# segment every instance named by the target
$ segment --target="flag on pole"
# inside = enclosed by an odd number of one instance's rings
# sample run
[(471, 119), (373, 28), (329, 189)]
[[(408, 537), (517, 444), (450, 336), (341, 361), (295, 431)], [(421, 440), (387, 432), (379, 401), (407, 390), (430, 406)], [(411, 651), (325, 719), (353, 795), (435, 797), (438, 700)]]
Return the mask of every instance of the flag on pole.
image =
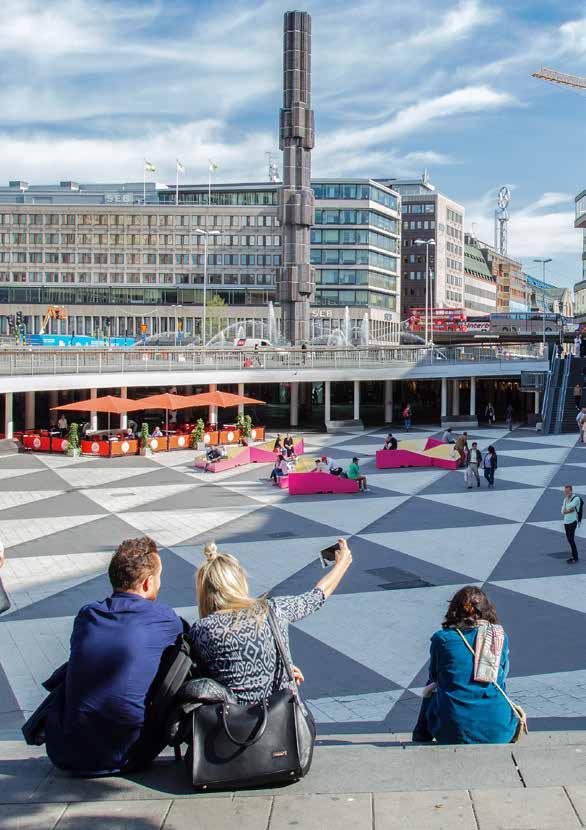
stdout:
[(177, 158), (176, 162), (177, 168), (177, 172), (182, 173), (186, 172), (185, 171), (185, 167)]
[(152, 172), (152, 173), (156, 172), (156, 168), (154, 164), (153, 164), (149, 161), (145, 159), (144, 158), (144, 162), (145, 170), (148, 172)]
[(219, 167), (220, 166), (211, 160), (209, 160), (209, 171), (210, 173), (214, 173)]

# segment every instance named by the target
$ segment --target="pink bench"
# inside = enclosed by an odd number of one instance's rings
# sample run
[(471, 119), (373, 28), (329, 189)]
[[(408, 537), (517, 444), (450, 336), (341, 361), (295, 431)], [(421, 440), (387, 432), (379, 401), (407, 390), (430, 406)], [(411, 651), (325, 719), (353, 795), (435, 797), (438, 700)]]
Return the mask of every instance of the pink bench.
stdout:
[(399, 448), (395, 450), (377, 450), (376, 455), (376, 469), (395, 469), (405, 467), (435, 467), (444, 469), (455, 470), (459, 465), (459, 459), (454, 459), (448, 456), (433, 454), (431, 451), (438, 447), (445, 447), (445, 443), (433, 438), (428, 438), (422, 450)]
[(204, 456), (196, 457), (194, 464), (196, 468), (205, 469), (207, 464), (207, 472), (217, 473), (250, 463), (249, 448), (244, 446), (241, 451), (230, 457), (223, 458), (213, 462), (208, 462)]
[[(250, 461), (254, 463), (273, 463), (278, 455), (271, 450), (256, 446), (250, 446)], [(304, 454), (304, 442), (302, 438), (293, 444), (293, 451), (296, 456)]]
[[(299, 495), (325, 493), (354, 493), (359, 491), (358, 481), (335, 476), (327, 472), (311, 471), (303, 473), (290, 473), (287, 477), (287, 482), (289, 493), (293, 495)], [(279, 486), (284, 487), (285, 485), (279, 482)]]

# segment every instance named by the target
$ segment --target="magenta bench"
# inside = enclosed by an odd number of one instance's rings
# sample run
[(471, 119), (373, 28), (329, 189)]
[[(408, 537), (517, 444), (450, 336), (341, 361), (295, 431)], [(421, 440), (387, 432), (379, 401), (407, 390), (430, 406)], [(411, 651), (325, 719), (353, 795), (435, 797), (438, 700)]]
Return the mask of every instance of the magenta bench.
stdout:
[(207, 471), (217, 473), (250, 463), (249, 447), (244, 447), (241, 451), (231, 457), (224, 458), (212, 463), (207, 461), (205, 456), (196, 458), (194, 464), (195, 468), (206, 469), (207, 464)]
[(416, 451), (396, 449), (397, 450), (383, 450), (376, 450), (376, 469), (392, 469), (404, 467), (425, 467), (432, 466), (432, 461), (430, 457)]
[(291, 473), (286, 477), (289, 493), (292, 495), (298, 495), (328, 493), (354, 493), (359, 491), (358, 481), (335, 476), (327, 472), (311, 471), (303, 473)]
[[(250, 461), (254, 463), (273, 463), (278, 455), (271, 450), (256, 446), (251, 446), (248, 448), (250, 451)], [(304, 454), (304, 442), (302, 438), (293, 444), (293, 451), (296, 456)]]

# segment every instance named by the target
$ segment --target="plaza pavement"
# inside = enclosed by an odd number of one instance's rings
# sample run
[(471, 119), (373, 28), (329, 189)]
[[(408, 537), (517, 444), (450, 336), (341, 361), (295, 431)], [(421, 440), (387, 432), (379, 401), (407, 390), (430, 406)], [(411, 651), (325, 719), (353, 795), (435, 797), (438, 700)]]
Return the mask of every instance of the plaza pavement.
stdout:
[[(427, 469), (376, 472), (373, 455), (382, 442), (383, 429), (350, 436), (308, 435), (307, 451), (326, 454), (345, 465), (357, 454), (372, 489), (370, 495), (293, 497), (267, 483), (269, 467), (261, 464), (214, 475), (192, 469), (192, 453), (177, 452), (151, 458), (71, 459), (59, 456), (6, 455), (0, 458), (0, 536), (6, 545), (7, 563), (2, 575), (14, 607), (0, 619), (0, 803), (0, 830), (79, 827), (140, 828), (226, 827), (236, 819), (244, 827), (291, 827), (290, 797), (304, 817), (299, 826), (397, 827), (566, 828), (586, 819), (586, 692), (586, 566), (567, 566), (568, 551), (560, 515), (562, 485), (569, 481), (586, 496), (586, 452), (573, 435), (541, 436), (527, 430), (481, 429), (471, 432), (482, 448), (493, 442), (500, 458), (495, 490), (465, 491), (462, 473)], [(73, 782), (53, 770), (40, 751), (22, 745), (16, 729), (44, 696), (39, 684), (66, 658), (73, 617), (83, 603), (108, 595), (107, 562), (121, 539), (148, 533), (160, 544), (164, 567), (162, 597), (189, 621), (195, 618), (193, 578), (205, 542), (212, 538), (243, 561), (254, 593), (291, 594), (309, 589), (322, 574), (317, 551), (340, 535), (349, 536), (355, 561), (339, 589), (319, 613), (291, 627), (293, 657), (306, 676), (303, 692), (317, 719), (320, 742), (309, 779), (274, 795), (198, 798), (192, 824), (182, 798), (189, 794), (181, 771), (164, 758), (145, 779)], [(471, 583), (484, 586), (493, 599), (511, 640), (510, 694), (528, 711), (532, 735), (521, 747), (419, 748), (403, 743), (415, 719), (421, 687), (425, 684), (429, 638), (441, 623), (447, 601), (460, 586)], [(586, 529), (577, 531), (586, 562)], [(328, 826), (326, 813), (339, 817)], [(438, 433), (417, 429), (421, 437)]]

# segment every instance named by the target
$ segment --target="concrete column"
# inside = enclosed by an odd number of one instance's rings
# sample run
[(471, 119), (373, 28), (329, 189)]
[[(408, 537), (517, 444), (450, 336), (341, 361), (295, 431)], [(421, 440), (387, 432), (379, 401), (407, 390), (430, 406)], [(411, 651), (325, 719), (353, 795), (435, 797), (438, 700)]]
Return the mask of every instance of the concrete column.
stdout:
[(537, 416), (540, 412), (540, 392), (535, 390), (534, 395), (534, 412)]
[(384, 409), (385, 423), (392, 424), (393, 416), (393, 380), (384, 380)]
[(297, 427), (299, 420), (299, 382), (292, 382), (290, 385), (290, 427)]
[[(244, 394), (244, 384), (239, 382), (237, 391), (239, 395), (243, 396)], [(238, 414), (243, 416), (244, 412), (244, 404), (239, 404), (238, 407)]]
[[(127, 429), (128, 425), (128, 418), (127, 413), (120, 414), (120, 426), (121, 430)], [(127, 387), (121, 387), (120, 392), (120, 396), (124, 398), (128, 396), (128, 392)]]
[(452, 381), (453, 399), (453, 410), (452, 414), (457, 417), (460, 413), (460, 400), (459, 379), (455, 379)]
[[(98, 428), (98, 412), (90, 412), (90, 430), (95, 432)], [(90, 398), (94, 399), (98, 397), (96, 388), (92, 388), (90, 391)]]
[(324, 381), (324, 420), (327, 424), (331, 419), (331, 381)]
[(443, 418), (447, 417), (448, 403), (448, 393), (447, 378), (441, 378), (441, 417)]
[(33, 429), (35, 426), (35, 391), (29, 391), (25, 393), (25, 429)]
[(354, 382), (353, 411), (353, 416), (354, 420), (359, 420), (360, 416), (360, 381), (356, 380)]
[(6, 439), (13, 439), (14, 435), (13, 424), (13, 392), (7, 392), (4, 397), (5, 401), (5, 416), (4, 431)]
[(50, 425), (57, 422), (58, 417), (58, 413), (56, 411), (52, 411), (59, 403), (57, 390), (49, 390), (49, 423)]
[[(210, 423), (217, 424), (217, 407), (213, 406), (210, 406), (208, 412), (208, 420)], [(213, 392), (217, 390), (217, 384), (209, 384), (209, 393)]]
[(470, 381), (470, 416), (476, 416), (476, 378), (471, 376)]

